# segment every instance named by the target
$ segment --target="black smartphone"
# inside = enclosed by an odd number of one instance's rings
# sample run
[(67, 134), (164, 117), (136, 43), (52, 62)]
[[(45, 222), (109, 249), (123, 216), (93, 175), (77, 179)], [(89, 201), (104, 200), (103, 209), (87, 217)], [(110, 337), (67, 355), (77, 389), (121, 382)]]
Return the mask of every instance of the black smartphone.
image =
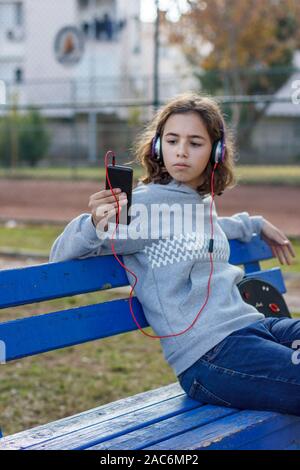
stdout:
[[(127, 195), (127, 213), (125, 218), (120, 211), (119, 222), (124, 224), (129, 225), (131, 217), (129, 215), (129, 210), (131, 206), (132, 200), (133, 173), (133, 169), (125, 166), (119, 165), (107, 165), (107, 171), (112, 189), (119, 188)], [(107, 178), (106, 179), (106, 190), (110, 189)]]

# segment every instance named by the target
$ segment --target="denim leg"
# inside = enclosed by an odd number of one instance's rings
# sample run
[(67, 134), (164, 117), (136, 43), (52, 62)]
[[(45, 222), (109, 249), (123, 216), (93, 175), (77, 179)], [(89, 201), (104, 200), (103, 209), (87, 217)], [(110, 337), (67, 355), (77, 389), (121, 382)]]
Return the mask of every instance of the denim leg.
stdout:
[(190, 397), (204, 403), (227, 406), (242, 409), (265, 410), (296, 415), (300, 416), (300, 365), (293, 362), (292, 358), (293, 350), (285, 345), (280, 343), (270, 331), (270, 323), (275, 327), (275, 322), (266, 319), (250, 325), (233, 333), (206, 354), (180, 376), (180, 384)]
[[(288, 347), (292, 348), (294, 341), (299, 341), (300, 345), (300, 320), (288, 318), (277, 318), (269, 317), (265, 319), (265, 324), (266, 326), (279, 343)], [(294, 349), (297, 347), (295, 345)]]

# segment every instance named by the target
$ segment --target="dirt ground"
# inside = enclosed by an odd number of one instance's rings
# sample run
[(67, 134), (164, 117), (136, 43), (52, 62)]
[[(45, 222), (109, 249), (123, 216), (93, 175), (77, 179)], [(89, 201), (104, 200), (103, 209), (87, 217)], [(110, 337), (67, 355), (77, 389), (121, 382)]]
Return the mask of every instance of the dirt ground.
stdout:
[[(88, 203), (90, 195), (104, 188), (104, 183), (85, 181), (56, 181), (8, 180), (0, 179), (0, 220), (39, 221), (67, 223), (73, 218), (84, 212), (89, 212)], [(215, 198), (216, 206), (219, 216), (229, 216), (238, 212), (247, 211), (251, 215), (262, 215), (272, 223), (284, 231), (287, 236), (300, 236), (300, 187), (274, 186), (256, 185), (258, 186), (236, 186), (233, 190), (228, 190), (221, 196)]]

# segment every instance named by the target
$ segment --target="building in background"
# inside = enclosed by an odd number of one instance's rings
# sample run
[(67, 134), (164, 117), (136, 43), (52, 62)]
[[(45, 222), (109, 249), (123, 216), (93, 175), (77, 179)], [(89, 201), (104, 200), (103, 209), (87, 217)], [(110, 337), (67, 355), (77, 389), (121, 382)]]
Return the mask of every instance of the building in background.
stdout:
[[(145, 121), (152, 116), (154, 53), (154, 23), (143, 23), (140, 18), (140, 2), (145, 0), (0, 0), (0, 80), (5, 81), (8, 104), (16, 104), (21, 110), (32, 105), (37, 106), (46, 118), (52, 135), (51, 157), (71, 159), (75, 147), (79, 161), (87, 157), (91, 163), (95, 163), (99, 146), (104, 150), (108, 146), (113, 134), (121, 149), (132, 138), (123, 135), (127, 132), (118, 121)], [(160, 87), (159, 97), (163, 101), (180, 92), (197, 87), (197, 82), (191, 78), (192, 72), (177, 46), (169, 46), (163, 27), (161, 32)], [(137, 106), (140, 102), (149, 104), (149, 106)]]
[[(15, 96), (19, 104), (32, 104), (45, 107), (49, 105), (48, 113), (67, 115), (70, 111), (68, 104), (126, 103), (137, 99), (152, 102), (153, 92), (154, 23), (143, 23), (140, 19), (140, 0), (0, 0), (0, 78), (7, 83), (8, 96)], [(195, 81), (191, 80), (191, 72), (178, 47), (168, 45), (166, 36), (162, 30), (160, 74), (160, 98), (164, 100), (177, 93), (195, 85)], [(59, 113), (55, 106), (62, 108)]]
[[(271, 161), (274, 163), (289, 163), (291, 164), (300, 162), (300, 108), (299, 104), (300, 76), (300, 51), (294, 51), (293, 64), (296, 70), (274, 95), (275, 101), (267, 106), (266, 110), (255, 126), (251, 139), (252, 149), (250, 157), (252, 163), (267, 163)], [(293, 95), (296, 95), (297, 103), (294, 102)]]
[(24, 79), (24, 73), (26, 49), (25, 27), (24, 16), (24, 1), (9, 1), (0, 0), (0, 79), (4, 81), (8, 85), (15, 83), (16, 84), (22, 83)]

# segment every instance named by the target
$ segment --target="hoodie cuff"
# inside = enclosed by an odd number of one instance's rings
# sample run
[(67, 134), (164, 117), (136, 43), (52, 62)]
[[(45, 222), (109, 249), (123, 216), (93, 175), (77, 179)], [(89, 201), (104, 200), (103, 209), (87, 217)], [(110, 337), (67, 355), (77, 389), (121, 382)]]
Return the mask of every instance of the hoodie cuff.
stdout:
[(92, 216), (88, 216), (86, 220), (84, 222), (82, 226), (82, 235), (89, 245), (99, 245), (99, 238), (98, 238), (96, 229), (92, 221)]
[(250, 217), (252, 224), (253, 229), (253, 233), (255, 233), (258, 235), (260, 235), (261, 234), (262, 226), (265, 221), (264, 217), (262, 216), (250, 216)]

